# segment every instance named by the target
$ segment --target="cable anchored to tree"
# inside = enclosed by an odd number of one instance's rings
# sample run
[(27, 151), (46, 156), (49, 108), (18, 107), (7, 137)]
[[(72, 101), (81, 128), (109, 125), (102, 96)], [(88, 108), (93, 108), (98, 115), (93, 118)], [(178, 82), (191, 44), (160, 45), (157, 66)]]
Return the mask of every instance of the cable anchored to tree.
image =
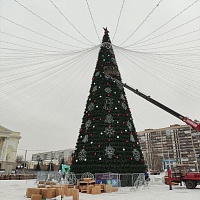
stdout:
[(123, 1), (120, 12), (117, 24), (114, 35), (112, 41), (113, 43), (114, 41), (114, 39), (119, 25), (119, 20), (120, 22), (121, 15), (125, 1), (126, 0), (123, 0)]
[(20, 3), (16, 0), (14, 0), (15, 2), (19, 4), (19, 5), (25, 9), (38, 18), (44, 22), (48, 24), (55, 29), (64, 34), (72, 39), (77, 41), (83, 44), (87, 45), (89, 45), (71, 36), (65, 32), (55, 26), (49, 22), (38, 15), (31, 10), (26, 7), (22, 4)]
[(149, 40), (142, 41), (145, 39), (150, 36), (154, 33), (156, 32), (165, 26), (180, 15), (187, 10), (192, 6), (200, 0), (197, 0), (195, 1), (191, 4), (185, 8), (183, 10), (173, 17), (168, 21), (158, 28), (156, 29), (152, 32), (143, 38), (134, 43), (130, 45), (126, 46), (127, 47), (142, 43), (146, 41), (147, 41)]
[(158, 3), (153, 9), (147, 16), (143, 21), (135, 30), (126, 40), (119, 45), (120, 46), (129, 40), (139, 29), (147, 20), (150, 16), (155, 10), (163, 0), (160, 0)]
[(101, 43), (100, 38), (97, 31), (96, 26), (94, 22), (94, 20), (90, 9), (88, 1), (86, 0), (87, 6), (92, 20), (93, 24), (94, 27), (98, 38), (100, 43)]
[(94, 44), (83, 35), (73, 24), (61, 11), (58, 7), (59, 6), (55, 5), (55, 3), (51, 0), (50, 1), (52, 4), (58, 11), (65, 19), (80, 35), (89, 42), (94, 45)]

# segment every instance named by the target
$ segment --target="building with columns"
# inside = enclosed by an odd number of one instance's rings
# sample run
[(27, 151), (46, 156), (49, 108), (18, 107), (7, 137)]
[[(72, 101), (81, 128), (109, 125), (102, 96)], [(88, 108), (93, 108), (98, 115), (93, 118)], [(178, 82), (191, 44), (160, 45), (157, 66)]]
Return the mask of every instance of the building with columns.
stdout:
[(15, 169), (17, 152), (17, 149), (20, 137), (20, 132), (15, 132), (8, 129), (2, 126), (0, 126), (0, 170), (5, 170), (6, 175), (7, 174), (10, 174), (13, 168), (14, 169)]

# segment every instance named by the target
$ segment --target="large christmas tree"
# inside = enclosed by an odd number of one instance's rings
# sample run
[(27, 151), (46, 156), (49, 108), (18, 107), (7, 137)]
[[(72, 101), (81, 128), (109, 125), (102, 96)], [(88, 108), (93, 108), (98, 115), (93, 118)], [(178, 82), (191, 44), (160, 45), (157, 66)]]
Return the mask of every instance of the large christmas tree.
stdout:
[(118, 173), (129, 173), (144, 172), (146, 168), (142, 153), (133, 122), (133, 121), (124, 90), (123, 86), (117, 82), (113, 82), (109, 77), (110, 76), (121, 81), (121, 77), (118, 68), (107, 28), (106, 27), (99, 53), (96, 68), (92, 80), (91, 87), (84, 114), (73, 158), (71, 169), (72, 172), (77, 173), (91, 172), (92, 173), (105, 173), (109, 172)]

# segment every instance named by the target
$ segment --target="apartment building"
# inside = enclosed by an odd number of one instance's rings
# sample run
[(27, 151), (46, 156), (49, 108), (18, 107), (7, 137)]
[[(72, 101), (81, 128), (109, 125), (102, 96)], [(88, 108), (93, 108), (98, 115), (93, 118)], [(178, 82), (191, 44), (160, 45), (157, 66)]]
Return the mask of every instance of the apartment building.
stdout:
[(72, 148), (70, 149), (69, 149), (54, 151), (45, 152), (34, 154), (32, 156), (32, 161), (41, 161), (45, 162), (52, 161), (57, 162), (55, 161), (61, 162), (62, 159), (64, 159), (64, 162), (70, 164), (71, 164), (72, 154), (74, 151), (74, 149)]
[(196, 170), (200, 171), (200, 132), (198, 132), (187, 125), (182, 125), (177, 124), (173, 125), (169, 127), (157, 129), (146, 129), (143, 131), (137, 133), (138, 135), (145, 160), (149, 170), (156, 170), (161, 171), (170, 167), (176, 163), (179, 164), (191, 164), (196, 165)]

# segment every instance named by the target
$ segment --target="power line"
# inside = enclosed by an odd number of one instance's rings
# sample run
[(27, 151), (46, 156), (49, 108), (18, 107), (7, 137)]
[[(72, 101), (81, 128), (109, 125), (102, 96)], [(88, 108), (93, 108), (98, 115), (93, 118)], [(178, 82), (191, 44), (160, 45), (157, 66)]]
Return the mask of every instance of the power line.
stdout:
[(98, 37), (100, 44), (101, 42), (101, 41), (96, 28), (92, 14), (90, 9), (88, 1), (86, 0), (87, 6), (92, 20), (96, 33)]
[(121, 15), (123, 8), (125, 0), (123, 0), (123, 1), (120, 12), (117, 24), (114, 35), (112, 41), (113, 43), (114, 41), (114, 37), (115, 39), (116, 32), (118, 28), (119, 23), (121, 16)]
[(52, 0), (49, 1), (52, 3), (52, 4), (58, 11), (65, 19), (80, 35), (89, 42), (94, 45), (94, 44), (83, 35), (72, 23), (61, 11), (55, 4)]
[(147, 22), (147, 20), (150, 16), (155, 10), (163, 0), (160, 0), (158, 3), (153, 9), (147, 16), (143, 21), (135, 30), (126, 40), (119, 45), (120, 46), (130, 39), (137, 31), (145, 22), (146, 20)]
[(200, 0), (197, 0), (195, 1), (180, 12), (176, 15), (173, 17), (168, 21), (158, 28), (156, 29), (152, 32), (143, 38), (128, 46), (125, 47), (134, 46), (132, 45), (143, 43), (140, 41), (142, 41), (146, 38), (150, 36), (154, 33), (161, 29), (162, 28), (170, 22), (180, 15), (192, 6)]
[(32, 14), (34, 15), (44, 22), (48, 24), (55, 29), (71, 38), (72, 39), (77, 41), (83, 44), (87, 45), (89, 45), (71, 36), (65, 32), (55, 26), (49, 22), (38, 15), (23, 5), (16, 0), (13, 0), (20, 5), (22, 7), (28, 11)]

